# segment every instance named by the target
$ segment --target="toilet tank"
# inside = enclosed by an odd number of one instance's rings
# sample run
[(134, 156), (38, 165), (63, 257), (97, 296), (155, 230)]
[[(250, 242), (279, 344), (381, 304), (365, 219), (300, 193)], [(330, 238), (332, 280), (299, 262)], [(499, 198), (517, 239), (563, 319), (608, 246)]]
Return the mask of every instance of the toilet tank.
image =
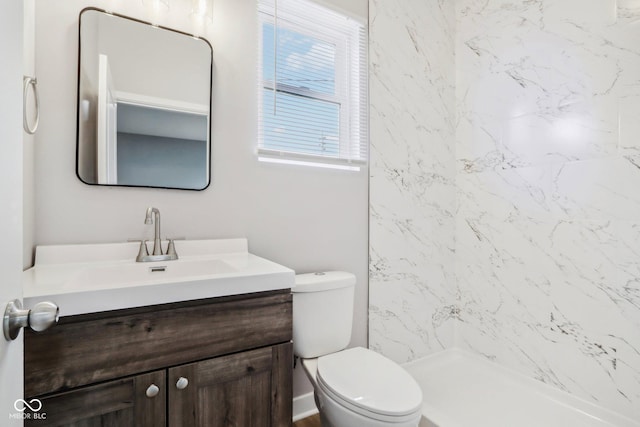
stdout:
[(294, 354), (303, 358), (313, 358), (339, 351), (347, 347), (351, 339), (354, 303), (355, 275), (345, 272), (331, 271), (296, 275), (295, 286), (292, 290), (293, 296), (293, 344)]

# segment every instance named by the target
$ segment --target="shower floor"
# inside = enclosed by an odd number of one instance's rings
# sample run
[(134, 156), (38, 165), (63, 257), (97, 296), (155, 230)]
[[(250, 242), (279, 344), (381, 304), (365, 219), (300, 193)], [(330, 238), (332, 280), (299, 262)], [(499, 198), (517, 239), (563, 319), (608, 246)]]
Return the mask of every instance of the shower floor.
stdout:
[(421, 386), (424, 399), (423, 412), (424, 418), (419, 427), (615, 427), (640, 427), (640, 423), (613, 413), (569, 394), (514, 372), (461, 350), (452, 349), (403, 365)]

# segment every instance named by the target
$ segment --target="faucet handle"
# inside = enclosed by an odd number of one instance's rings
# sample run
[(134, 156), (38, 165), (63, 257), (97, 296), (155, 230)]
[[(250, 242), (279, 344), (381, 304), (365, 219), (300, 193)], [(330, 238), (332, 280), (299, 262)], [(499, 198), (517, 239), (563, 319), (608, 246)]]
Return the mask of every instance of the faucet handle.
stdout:
[(178, 257), (175, 248), (174, 239), (169, 239), (168, 247), (167, 248), (166, 255), (170, 256), (171, 257), (176, 257), (171, 259), (177, 259)]
[(148, 249), (146, 244), (146, 240), (139, 240), (140, 242), (140, 246), (138, 254), (136, 260), (137, 262), (141, 262), (141, 261), (145, 256), (149, 256)]

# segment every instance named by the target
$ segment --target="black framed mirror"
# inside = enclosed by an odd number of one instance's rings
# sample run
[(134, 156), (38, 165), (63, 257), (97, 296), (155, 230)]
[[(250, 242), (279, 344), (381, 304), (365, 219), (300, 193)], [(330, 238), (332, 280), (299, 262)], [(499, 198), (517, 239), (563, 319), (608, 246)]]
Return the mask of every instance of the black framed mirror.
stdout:
[(211, 116), (212, 48), (208, 41), (179, 31), (153, 25), (147, 22), (93, 8), (86, 8), (80, 14), (78, 77), (76, 174), (86, 184), (117, 186), (150, 187), (193, 190), (203, 190), (209, 185), (211, 172)]

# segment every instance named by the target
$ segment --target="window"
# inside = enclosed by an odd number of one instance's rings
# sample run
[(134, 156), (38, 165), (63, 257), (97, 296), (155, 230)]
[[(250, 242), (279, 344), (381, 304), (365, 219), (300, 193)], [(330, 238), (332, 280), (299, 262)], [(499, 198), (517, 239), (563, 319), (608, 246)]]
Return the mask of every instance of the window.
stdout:
[(363, 23), (307, 0), (259, 0), (261, 47), (259, 74), (260, 78), (259, 133), (258, 153), (260, 160), (310, 163), (319, 165), (356, 169), (367, 161), (368, 130), (367, 91), (366, 29)]

